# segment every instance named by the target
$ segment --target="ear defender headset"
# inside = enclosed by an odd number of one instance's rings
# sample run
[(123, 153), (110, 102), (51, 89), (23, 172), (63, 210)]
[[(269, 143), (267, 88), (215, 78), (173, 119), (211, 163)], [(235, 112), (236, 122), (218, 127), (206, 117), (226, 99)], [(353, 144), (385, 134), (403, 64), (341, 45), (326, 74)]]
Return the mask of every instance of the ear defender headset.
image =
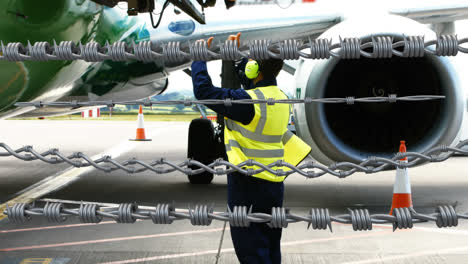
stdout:
[(254, 79), (258, 77), (260, 71), (259, 70), (259, 64), (254, 60), (249, 60), (246, 65), (245, 68), (245, 74), (248, 79)]

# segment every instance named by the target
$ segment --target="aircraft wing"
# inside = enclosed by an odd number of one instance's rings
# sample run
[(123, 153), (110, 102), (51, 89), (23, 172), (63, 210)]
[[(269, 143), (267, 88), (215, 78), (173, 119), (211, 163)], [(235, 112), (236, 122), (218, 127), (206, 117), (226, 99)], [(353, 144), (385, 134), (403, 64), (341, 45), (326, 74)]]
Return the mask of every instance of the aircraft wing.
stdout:
[[(206, 39), (213, 36), (215, 44), (226, 41), (227, 36), (242, 32), (241, 40), (246, 44), (253, 39), (267, 39), (273, 41), (278, 41), (289, 39), (307, 40), (309, 38), (315, 38), (335, 25), (343, 21), (348, 13), (347, 9), (330, 3), (328, 9), (314, 4), (299, 4), (285, 10), (280, 10), (275, 6), (270, 7), (262, 6), (251, 6), (241, 9), (230, 9), (216, 19), (208, 19), (206, 25), (201, 25), (189, 20), (175, 20), (171, 19), (156, 29), (152, 29), (147, 22), (136, 25), (122, 35), (121, 40), (126, 38), (130, 39), (135, 37), (140, 40), (150, 39), (154, 44), (159, 45), (172, 41), (180, 41), (182, 49), (186, 50), (188, 44), (200, 39)], [(434, 24), (451, 22), (462, 19), (468, 18), (468, 2), (452, 1), (444, 1), (443, 4), (437, 3), (430, 5), (424, 1), (418, 3), (419, 7), (410, 7), (406, 4), (398, 5), (405, 8), (396, 8), (394, 4), (384, 11), (410, 18), (422, 23)], [(190, 60), (176, 63), (163, 65), (157, 69), (164, 71), (162, 84), (150, 89), (151, 94), (143, 89), (140, 97), (144, 98), (152, 94), (162, 92), (165, 88), (167, 73), (189, 67)], [(70, 99), (67, 94), (52, 98), (37, 97), (45, 101), (64, 100)], [(289, 72), (293, 74), (297, 61), (292, 61), (287, 64), (291, 66)], [(50, 36), (42, 36), (37, 40), (52, 39), (56, 32), (52, 32)], [(114, 92), (108, 94), (106, 98), (118, 99)], [(364, 17), (367, 12), (373, 12), (371, 7), (366, 10), (361, 10)], [(154, 80), (153, 75), (149, 74), (146, 79)], [(72, 87), (73, 81), (72, 79), (67, 87)], [(43, 88), (37, 86), (37, 91)], [(75, 76), (75, 74), (70, 74), (66, 76)], [(149, 68), (142, 64), (144, 68)], [(135, 95), (139, 93), (131, 92)], [(24, 38), (28, 37), (25, 33)], [(52, 89), (61, 87), (52, 87)]]
[[(186, 47), (189, 42), (193, 42), (200, 39), (206, 39), (210, 37), (214, 37), (214, 43), (224, 42), (229, 35), (234, 35), (240, 31), (242, 34), (241, 40), (246, 43), (251, 40), (258, 39), (267, 39), (273, 41), (278, 41), (288, 39), (306, 39), (311, 36), (323, 33), (325, 31), (342, 20), (342, 16), (336, 13), (332, 14), (320, 14), (316, 14), (307, 16), (298, 16), (280, 17), (253, 19), (240, 19), (236, 21), (231, 20), (211, 21), (204, 25), (196, 24), (189, 20), (175, 21), (150, 32), (152, 42), (156, 45), (173, 41), (181, 42), (181, 47)], [(194, 28), (192, 33), (190, 34), (177, 30), (177, 26), (186, 29), (192, 26)]]
[[(189, 42), (193, 42), (199, 39), (206, 39), (214, 36), (214, 43), (224, 42), (227, 36), (242, 32), (241, 40), (245, 43), (255, 39), (267, 39), (273, 41), (279, 41), (287, 39), (298, 39), (306, 40), (310, 37), (313, 39), (331, 27), (343, 21), (349, 14), (344, 10), (337, 11), (329, 8), (325, 9), (313, 4), (299, 4), (287, 10), (279, 10), (273, 7), (253, 6), (238, 10), (232, 10), (219, 20), (208, 20), (206, 25), (200, 25), (193, 23), (194, 28), (192, 34), (178, 34), (174, 27), (175, 23), (184, 23), (184, 22), (173, 22), (151, 32), (151, 40), (157, 44), (166, 43), (170, 41), (179, 41), (182, 48), (186, 48)], [(410, 18), (424, 24), (437, 24), (453, 22), (457, 20), (468, 19), (468, 1), (444, 1), (443, 4), (437, 3), (433, 4), (422, 2), (416, 2), (420, 7), (405, 7), (409, 4), (392, 5), (387, 9), (388, 13)], [(262, 14), (260, 20), (255, 14)], [(263, 18), (264, 14), (268, 14), (268, 18)], [(171, 68), (178, 65), (166, 65)], [(231, 18), (239, 16), (239, 20)], [(188, 26), (180, 24), (182, 28)], [(187, 20), (186, 24), (192, 22)], [(368, 12), (372, 12), (371, 7)]]
[(440, 3), (445, 3), (442, 5), (437, 5), (421, 7), (407, 8), (403, 8), (391, 10), (390, 13), (410, 18), (424, 24), (429, 24), (446, 23), (464, 19), (468, 19), (468, 1), (464, 1), (462, 2), (458, 1), (454, 2), (448, 1), (440, 1)]

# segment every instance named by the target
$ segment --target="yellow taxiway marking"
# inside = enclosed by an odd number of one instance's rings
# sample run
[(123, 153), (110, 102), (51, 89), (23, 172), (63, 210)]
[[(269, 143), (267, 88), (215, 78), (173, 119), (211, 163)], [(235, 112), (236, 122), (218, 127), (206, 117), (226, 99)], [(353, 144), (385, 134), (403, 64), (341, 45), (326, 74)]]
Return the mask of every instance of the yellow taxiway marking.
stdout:
[(27, 258), (27, 259), (22, 260), (20, 264), (33, 264), (31, 263), (40, 264), (49, 264), (54, 260), (51, 258)]
[[(17, 203), (30, 203), (43, 196), (53, 191), (58, 190), (78, 179), (82, 175), (95, 169), (91, 165), (90, 167), (78, 168), (69, 168), (51, 177), (49, 177), (36, 184), (36, 186), (22, 193), (9, 201), (0, 205), (0, 221), (8, 216), (3, 213), (7, 206), (11, 206)], [(119, 144), (103, 152), (92, 157), (92, 160), (98, 159), (105, 155), (109, 155), (115, 158), (133, 149), (141, 144), (145, 144), (145, 142), (138, 142), (125, 140)], [(160, 128), (149, 136), (153, 137), (162, 132)]]

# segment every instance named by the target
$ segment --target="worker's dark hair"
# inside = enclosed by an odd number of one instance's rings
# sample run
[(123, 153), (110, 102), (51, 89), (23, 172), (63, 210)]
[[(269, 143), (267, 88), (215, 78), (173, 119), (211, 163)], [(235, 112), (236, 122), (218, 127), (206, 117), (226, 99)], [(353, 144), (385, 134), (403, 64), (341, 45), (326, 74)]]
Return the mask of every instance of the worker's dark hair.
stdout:
[(259, 65), (259, 70), (262, 74), (264, 79), (272, 79), (277, 77), (283, 66), (283, 60), (279, 59), (266, 59), (268, 60), (264, 60), (258, 61)]

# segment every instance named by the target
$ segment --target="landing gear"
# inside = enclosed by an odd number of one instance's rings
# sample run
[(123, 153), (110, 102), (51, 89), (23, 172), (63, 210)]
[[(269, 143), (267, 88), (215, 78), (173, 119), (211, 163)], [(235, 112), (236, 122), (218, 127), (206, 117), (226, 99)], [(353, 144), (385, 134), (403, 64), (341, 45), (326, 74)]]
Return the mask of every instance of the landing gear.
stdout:
[[(209, 119), (193, 119), (189, 127), (188, 144), (188, 152), (187, 157), (194, 160), (198, 161), (206, 165), (212, 163), (216, 158), (215, 152), (216, 144), (213, 123)], [(192, 175), (188, 175), (189, 182), (193, 184), (208, 184), (212, 182), (213, 178), (213, 174), (206, 171), (200, 174)], [(191, 169), (198, 169), (198, 166), (190, 166)]]
[[(219, 158), (227, 159), (224, 147), (224, 117), (218, 114), (217, 119), (218, 126), (216, 128), (210, 120), (201, 118), (192, 120), (192, 121), (189, 127), (188, 146), (188, 152), (187, 157), (191, 159), (196, 160), (206, 165), (210, 164), (215, 160)], [(235, 89), (240, 88), (240, 83), (236, 75), (234, 62), (230, 61), (222, 61), (222, 72), (221, 76), (222, 80), (222, 87)], [(188, 176), (189, 182), (192, 184), (210, 184), (214, 178), (212, 174), (205, 171), (204, 173)], [(198, 169), (198, 166), (190, 166), (191, 169)]]

